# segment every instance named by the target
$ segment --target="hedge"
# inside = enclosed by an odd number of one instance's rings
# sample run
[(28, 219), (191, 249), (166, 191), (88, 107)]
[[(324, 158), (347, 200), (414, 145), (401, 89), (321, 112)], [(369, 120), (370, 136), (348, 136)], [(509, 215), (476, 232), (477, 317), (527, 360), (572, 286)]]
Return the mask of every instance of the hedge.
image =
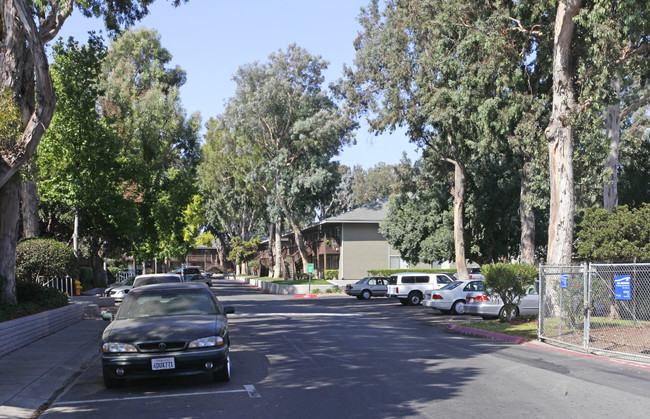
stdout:
[(22, 240), (18, 243), (16, 251), (16, 281), (28, 281), (35, 282), (38, 276), (63, 278), (67, 275), (73, 279), (79, 279), (79, 263), (72, 249), (62, 243), (52, 239), (36, 238)]

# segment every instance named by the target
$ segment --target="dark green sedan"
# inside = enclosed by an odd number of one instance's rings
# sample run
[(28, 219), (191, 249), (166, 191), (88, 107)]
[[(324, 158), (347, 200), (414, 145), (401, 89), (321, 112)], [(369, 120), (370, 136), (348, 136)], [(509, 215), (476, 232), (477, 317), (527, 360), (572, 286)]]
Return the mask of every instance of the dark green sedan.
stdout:
[(234, 313), (234, 308), (222, 306), (207, 286), (199, 283), (167, 283), (137, 287), (127, 294), (114, 319), (111, 314), (104, 314), (104, 320), (113, 320), (102, 335), (102, 362), (104, 382), (107, 388), (116, 387), (128, 379), (134, 379), (211, 373), (215, 381), (230, 381), (230, 370), (229, 339), (227, 314)]

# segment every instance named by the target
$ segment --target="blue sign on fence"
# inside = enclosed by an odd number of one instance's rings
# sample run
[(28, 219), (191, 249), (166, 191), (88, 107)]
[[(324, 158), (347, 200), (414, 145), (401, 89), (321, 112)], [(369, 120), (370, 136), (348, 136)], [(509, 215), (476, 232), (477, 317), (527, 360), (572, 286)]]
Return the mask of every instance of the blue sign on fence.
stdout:
[(567, 288), (568, 286), (568, 274), (564, 273), (562, 273), (561, 276), (561, 288)]
[(631, 275), (615, 275), (614, 283), (615, 287), (615, 300), (631, 300)]

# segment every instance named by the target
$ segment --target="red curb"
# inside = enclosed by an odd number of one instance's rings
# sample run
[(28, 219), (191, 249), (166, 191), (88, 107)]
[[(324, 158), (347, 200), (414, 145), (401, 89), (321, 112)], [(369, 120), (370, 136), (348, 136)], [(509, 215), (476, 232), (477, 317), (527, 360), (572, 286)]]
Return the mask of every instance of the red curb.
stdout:
[(318, 296), (315, 294), (298, 294), (293, 296), (295, 297), (293, 298), (315, 298)]
[(450, 330), (455, 331), (462, 333), (478, 336), (490, 338), (497, 340), (505, 341), (514, 343), (519, 344), (526, 342), (526, 339), (521, 337), (512, 336), (494, 332), (471, 328), (452, 324), (446, 327)]

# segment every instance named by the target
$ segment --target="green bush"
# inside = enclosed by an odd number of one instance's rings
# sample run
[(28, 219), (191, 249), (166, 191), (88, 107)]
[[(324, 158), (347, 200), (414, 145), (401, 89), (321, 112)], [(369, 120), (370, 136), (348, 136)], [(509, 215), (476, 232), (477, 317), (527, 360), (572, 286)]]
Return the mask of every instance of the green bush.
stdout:
[(408, 272), (435, 273), (441, 272), (448, 273), (455, 273), (456, 269), (449, 268), (451, 269), (372, 269), (367, 271), (368, 276), (381, 276), (388, 277), (392, 275), (397, 273)]
[(61, 307), (68, 304), (68, 296), (62, 292), (52, 288), (47, 288), (33, 282), (18, 281), (16, 284), (16, 290), (17, 304), (13, 305), (6, 304), (0, 306), (0, 321), (5, 321), (37, 313), (46, 309), (51, 309)]
[(34, 303), (45, 308), (54, 308), (64, 306), (68, 304), (68, 297), (65, 293), (53, 288), (43, 287), (42, 285), (32, 282), (18, 281), (16, 284), (16, 295), (18, 303)]
[(35, 238), (24, 240), (18, 243), (16, 254), (16, 281), (28, 281), (35, 282), (38, 276), (53, 277), (58, 277), (62, 278), (68, 276), (74, 279), (79, 279), (79, 263), (73, 251), (69, 247), (64, 244), (52, 239)]
[(498, 295), (504, 303), (504, 311), (502, 321), (510, 320), (513, 316), (514, 310), (521, 297), (525, 296), (528, 286), (532, 285), (538, 276), (538, 271), (534, 266), (523, 264), (500, 263), (496, 264), (483, 265), (482, 270), (485, 276), (486, 295)]
[(339, 271), (337, 270), (325, 270), (324, 274), (325, 276), (325, 280), (334, 280), (338, 278)]

